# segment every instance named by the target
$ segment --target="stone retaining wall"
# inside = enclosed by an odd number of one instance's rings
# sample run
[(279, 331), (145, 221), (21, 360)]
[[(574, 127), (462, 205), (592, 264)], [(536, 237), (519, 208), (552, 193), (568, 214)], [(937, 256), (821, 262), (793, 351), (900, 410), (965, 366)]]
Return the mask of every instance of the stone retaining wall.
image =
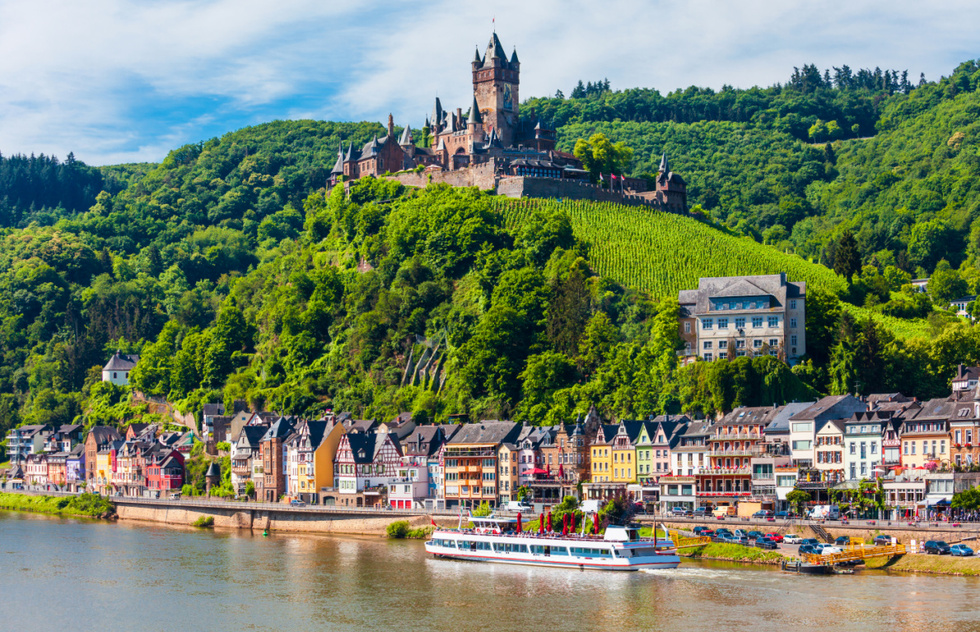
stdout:
[(387, 525), (398, 520), (406, 520), (414, 528), (430, 525), (430, 517), (425, 515), (409, 516), (396, 515), (379, 517), (347, 516), (339, 514), (302, 513), (272, 509), (238, 509), (234, 507), (223, 508), (155, 506), (132, 504), (117, 504), (116, 511), (120, 520), (147, 522), (172, 525), (191, 526), (200, 518), (206, 516), (213, 517), (215, 528), (244, 529), (255, 531), (267, 530), (281, 532), (304, 533), (330, 533), (376, 535), (384, 535)]

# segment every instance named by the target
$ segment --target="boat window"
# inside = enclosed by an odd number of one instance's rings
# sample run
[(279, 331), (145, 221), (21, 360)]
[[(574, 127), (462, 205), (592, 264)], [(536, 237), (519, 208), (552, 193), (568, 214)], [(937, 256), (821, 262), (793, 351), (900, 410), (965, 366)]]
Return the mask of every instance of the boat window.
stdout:
[(656, 551), (653, 547), (645, 548), (640, 548), (632, 549), (632, 555), (635, 557), (643, 557), (657, 555)]
[(554, 546), (550, 547), (551, 555), (556, 556), (565, 556), (569, 555), (568, 549), (565, 547), (559, 547)]

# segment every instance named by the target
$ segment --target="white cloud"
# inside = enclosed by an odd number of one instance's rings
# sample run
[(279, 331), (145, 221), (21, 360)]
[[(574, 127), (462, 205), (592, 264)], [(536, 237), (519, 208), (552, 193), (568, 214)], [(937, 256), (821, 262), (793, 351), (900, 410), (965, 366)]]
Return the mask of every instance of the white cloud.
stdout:
[(489, 11), (484, 3), (435, 0), (424, 4), (376, 0), (348, 3), (313, 0), (190, 0), (143, 2), (136, 0), (0, 0), (0, 151), (42, 152), (64, 156), (68, 151), (93, 164), (133, 160), (160, 160), (171, 148), (267, 119), (306, 116), (338, 120), (384, 120), (390, 110), (400, 123), (420, 124), (438, 94), (446, 107), (467, 109), (471, 99), (469, 65), (475, 44), (485, 48), (495, 16), (497, 31), (508, 53), (516, 46), (522, 62), (521, 97), (538, 96), (569, 91), (578, 80), (609, 78), (614, 88), (653, 87), (665, 92), (691, 85), (746, 87), (784, 81), (798, 65), (907, 68), (914, 79), (922, 71), (932, 80), (975, 54), (975, 39), (966, 25), (980, 23), (980, 3), (953, 0), (927, 7), (910, 1), (852, 0), (846, 4), (801, 0), (767, 1), (691, 0), (682, 3), (659, 0), (500, 0)]

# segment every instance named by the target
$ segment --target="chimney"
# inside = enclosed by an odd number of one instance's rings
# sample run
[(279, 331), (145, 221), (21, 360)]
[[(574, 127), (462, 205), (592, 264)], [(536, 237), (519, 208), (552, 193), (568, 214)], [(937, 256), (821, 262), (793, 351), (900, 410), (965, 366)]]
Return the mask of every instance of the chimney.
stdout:
[(389, 114), (388, 121), (388, 136), (394, 136), (394, 127), (393, 118), (392, 114)]

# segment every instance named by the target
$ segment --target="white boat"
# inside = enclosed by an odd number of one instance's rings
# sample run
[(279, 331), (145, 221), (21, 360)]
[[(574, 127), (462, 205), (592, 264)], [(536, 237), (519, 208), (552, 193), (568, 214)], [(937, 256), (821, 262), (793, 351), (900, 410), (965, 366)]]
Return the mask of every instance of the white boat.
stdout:
[(426, 551), (437, 557), (486, 562), (601, 570), (632, 571), (644, 569), (671, 569), (679, 566), (680, 560), (671, 541), (652, 538), (640, 538), (638, 527), (609, 525), (603, 535), (517, 532), (517, 519), (490, 516), (468, 518), (474, 525), (473, 529), (452, 529), (436, 528), (430, 540), (425, 543)]

